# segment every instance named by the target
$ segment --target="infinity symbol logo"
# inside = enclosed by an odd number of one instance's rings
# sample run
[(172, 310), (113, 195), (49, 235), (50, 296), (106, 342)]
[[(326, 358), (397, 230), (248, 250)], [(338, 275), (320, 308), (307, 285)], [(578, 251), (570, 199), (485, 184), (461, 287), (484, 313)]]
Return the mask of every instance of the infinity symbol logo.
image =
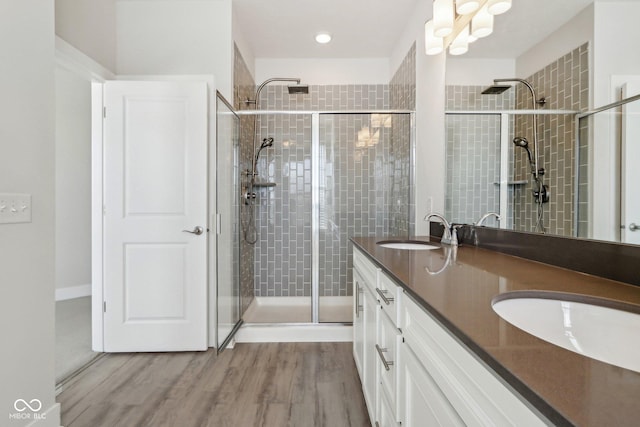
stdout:
[(38, 399), (33, 399), (28, 402), (23, 399), (17, 399), (14, 403), (14, 407), (17, 412), (23, 412), (28, 409), (34, 412), (38, 412), (42, 407), (42, 402)]

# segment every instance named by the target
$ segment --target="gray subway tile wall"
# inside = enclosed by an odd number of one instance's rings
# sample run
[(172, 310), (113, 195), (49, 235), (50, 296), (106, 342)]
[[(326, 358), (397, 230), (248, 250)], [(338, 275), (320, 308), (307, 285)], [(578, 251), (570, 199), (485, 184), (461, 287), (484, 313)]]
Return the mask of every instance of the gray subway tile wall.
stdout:
[[(544, 204), (543, 224), (545, 233), (557, 235), (571, 236), (573, 232), (573, 208), (574, 180), (577, 176), (574, 165), (575, 117), (572, 113), (564, 115), (538, 115), (538, 130), (540, 151), (539, 160), (540, 166), (545, 168), (545, 174), (541, 179), (551, 190), (549, 203)], [(545, 97), (547, 101), (543, 109), (584, 110), (588, 108), (589, 81), (588, 76), (588, 44), (584, 44), (563, 56), (527, 78), (534, 88), (538, 98)], [(531, 192), (532, 184), (529, 178), (529, 184), (514, 193), (514, 209), (515, 231), (531, 231), (535, 228), (536, 214), (536, 206)], [(515, 125), (516, 135), (526, 136), (533, 144), (533, 125), (531, 116), (517, 116)], [(518, 84), (516, 95), (516, 109), (531, 109), (531, 95), (527, 89)], [(515, 170), (517, 175), (530, 176), (527, 156), (515, 156)]]

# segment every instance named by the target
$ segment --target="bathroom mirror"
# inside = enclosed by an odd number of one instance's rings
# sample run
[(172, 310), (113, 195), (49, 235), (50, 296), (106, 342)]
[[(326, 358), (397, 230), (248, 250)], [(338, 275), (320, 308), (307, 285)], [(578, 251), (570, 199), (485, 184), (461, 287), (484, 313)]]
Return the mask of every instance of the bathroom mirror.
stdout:
[[(487, 114), (446, 114), (447, 173), (445, 197), (445, 214), (455, 222), (474, 223), (485, 212), (502, 210), (507, 216), (500, 224), (490, 219), (485, 225), (523, 231), (636, 244), (640, 244), (640, 211), (624, 211), (637, 202), (623, 193), (631, 187), (624, 175), (634, 170), (625, 163), (640, 159), (640, 153), (625, 143), (633, 140), (637, 131), (640, 100), (580, 118), (576, 112), (595, 111), (590, 102), (598, 107), (640, 94), (640, 61), (622, 66), (616, 58), (623, 50), (600, 48), (597, 56), (592, 53), (593, 39), (611, 30), (603, 14), (612, 14), (615, 8), (639, 8), (634, 2), (606, 3), (596, 0), (603, 8), (587, 10), (591, 33), (582, 44), (576, 47), (576, 34), (566, 29), (574, 29), (577, 18), (570, 18), (555, 35), (566, 36), (569, 40), (554, 39), (553, 44), (573, 46), (552, 59), (545, 60), (536, 71), (524, 77), (538, 93), (534, 97), (523, 82), (508, 82), (511, 88), (501, 93), (482, 94), (494, 78), (515, 77), (511, 75), (498, 75), (484, 79), (459, 79), (460, 65), (454, 66), (456, 75), (453, 79), (447, 66), (446, 111), (486, 111)], [(503, 110), (532, 110), (533, 102), (545, 97), (544, 102), (537, 103), (537, 144), (533, 129), (533, 114), (495, 114)], [(579, 123), (580, 148), (576, 149), (576, 127)], [(469, 64), (483, 64), (481, 57), (473, 56)], [(479, 75), (492, 73), (475, 67), (473, 72)], [(505, 32), (488, 37), (509, 37)], [(541, 197), (548, 197), (548, 202), (538, 203)], [(447, 61), (464, 61), (448, 56)], [(601, 71), (605, 62), (608, 68), (605, 73)], [(488, 64), (496, 59), (485, 57)], [(535, 145), (539, 145), (537, 157)]]

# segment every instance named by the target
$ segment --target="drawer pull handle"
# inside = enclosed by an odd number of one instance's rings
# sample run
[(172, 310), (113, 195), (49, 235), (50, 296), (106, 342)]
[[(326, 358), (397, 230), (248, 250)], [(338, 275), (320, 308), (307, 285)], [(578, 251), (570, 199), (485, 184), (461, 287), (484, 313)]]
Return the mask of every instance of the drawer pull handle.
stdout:
[(375, 346), (379, 356), (381, 360), (386, 371), (390, 371), (390, 366), (394, 365), (394, 361), (387, 361), (383, 353), (387, 352), (389, 350), (385, 348), (381, 348), (377, 343)]
[(388, 292), (389, 291), (378, 289), (380, 288), (376, 288), (376, 291), (380, 296), (386, 305), (390, 305), (394, 300), (394, 298), (392, 297), (388, 297), (384, 294)]

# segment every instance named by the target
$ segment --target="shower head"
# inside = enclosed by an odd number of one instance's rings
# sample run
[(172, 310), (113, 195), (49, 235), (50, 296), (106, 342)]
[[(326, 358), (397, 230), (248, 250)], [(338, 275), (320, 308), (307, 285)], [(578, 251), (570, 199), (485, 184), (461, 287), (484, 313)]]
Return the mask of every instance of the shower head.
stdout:
[(481, 94), (486, 95), (495, 95), (500, 94), (511, 88), (513, 86), (507, 85), (503, 85), (495, 84), (491, 86), (482, 91)]
[(288, 86), (288, 91), (290, 95), (301, 94), (308, 94), (309, 90), (309, 86), (307, 85), (301, 84), (298, 82), (297, 84)]
[(515, 137), (513, 140), (513, 144), (519, 147), (526, 148), (528, 147), (528, 141), (526, 138), (522, 137)]

